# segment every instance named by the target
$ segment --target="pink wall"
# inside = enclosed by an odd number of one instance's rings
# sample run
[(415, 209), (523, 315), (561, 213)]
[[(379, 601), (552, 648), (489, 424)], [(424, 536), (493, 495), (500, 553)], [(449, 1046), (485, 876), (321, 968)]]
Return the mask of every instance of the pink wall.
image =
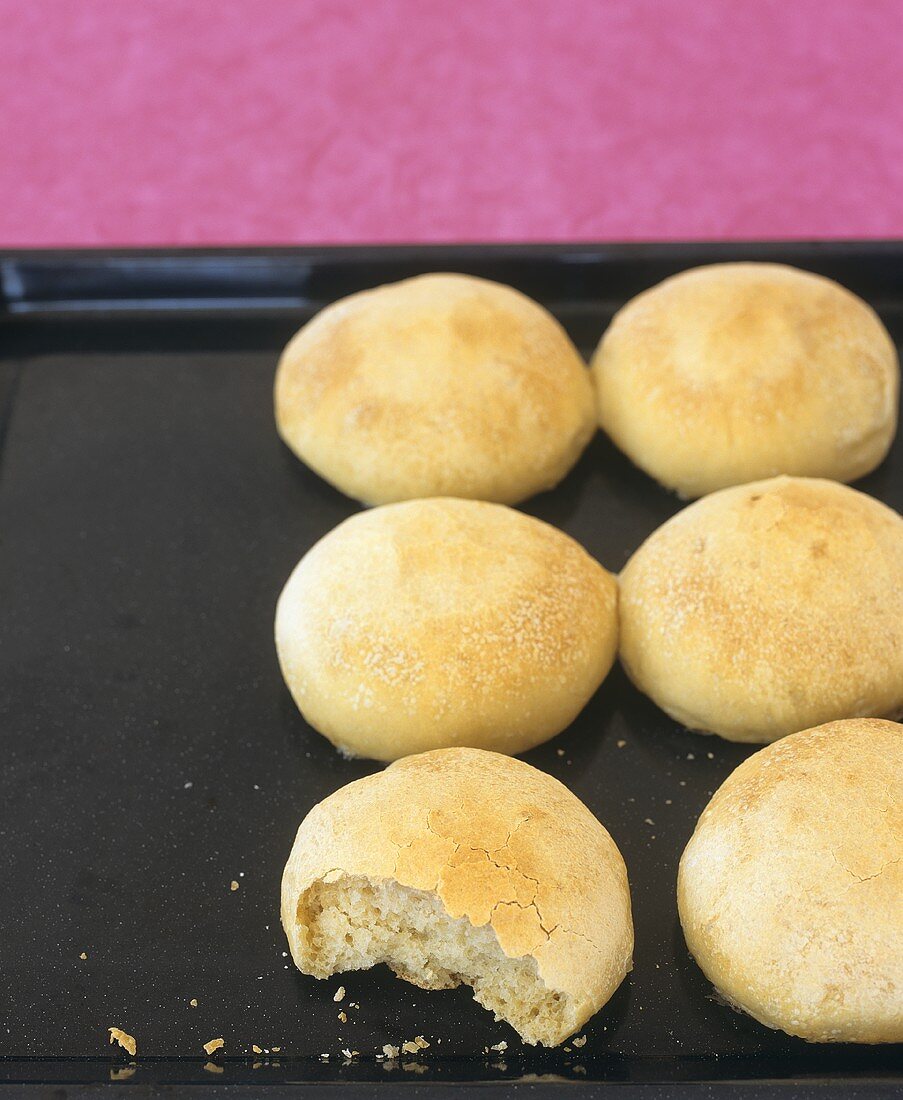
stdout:
[(0, 0), (0, 245), (35, 245), (731, 237), (903, 236), (903, 0), (326, 0)]

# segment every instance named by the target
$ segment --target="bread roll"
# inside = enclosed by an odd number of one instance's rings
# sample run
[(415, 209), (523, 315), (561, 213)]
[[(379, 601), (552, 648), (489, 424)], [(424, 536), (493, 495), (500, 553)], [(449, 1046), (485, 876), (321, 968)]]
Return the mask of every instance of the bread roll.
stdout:
[(601, 426), (635, 464), (686, 498), (778, 474), (817, 476), (847, 481), (863, 476), (884, 459), (896, 431), (900, 371), (895, 347), (878, 317), (866, 303), (829, 279), (782, 265), (759, 263), (733, 263), (699, 267), (671, 278), (631, 300), (615, 317), (592, 359)]
[(883, 504), (837, 482), (783, 477), (717, 492), (684, 509), (655, 532), (634, 554), (620, 576), (621, 661), (635, 684), (681, 725), (737, 741), (769, 741), (829, 720), (857, 717), (897, 717), (903, 710), (903, 519)]
[(614, 841), (587, 808), (558, 781), (522, 762), (498, 754), (472, 749), (446, 749), (405, 758), (383, 771), (343, 787), (314, 808), (301, 824), (282, 879), (282, 920), (295, 964), (305, 973), (324, 979), (335, 972), (367, 968), (384, 961), (401, 978), (427, 990), (470, 984), (476, 1001), (512, 1025), (527, 1043), (554, 1046), (566, 1039), (608, 1000), (631, 967), (633, 934), (626, 868)]
[(728, 777), (707, 806), (683, 855), (678, 878), (678, 909), (688, 945), (707, 977), (730, 1002), (764, 1024), (814, 1042), (903, 1042), (903, 726), (880, 720), (856, 719), (832, 723), (796, 734), (751, 756)]
[(302, 559), (283, 590), (276, 612), (276, 645), (285, 681), (306, 720), (346, 754), (389, 760), (433, 748), (466, 745), (517, 754), (555, 735), (572, 722), (610, 669), (617, 649), (617, 582), (572, 539), (549, 525), (500, 505), (442, 498), (386, 506), (352, 516), (320, 541)]
[(544, 308), (513, 289), (485, 280), (457, 274), (432, 274), (355, 294), (326, 308), (298, 332), (283, 352), (276, 375), (275, 404), (279, 434), (297, 456), (345, 494), (371, 504), (434, 496), (451, 496), (514, 503), (556, 485), (570, 470), (596, 430), (593, 391), (587, 368), (562, 327)]

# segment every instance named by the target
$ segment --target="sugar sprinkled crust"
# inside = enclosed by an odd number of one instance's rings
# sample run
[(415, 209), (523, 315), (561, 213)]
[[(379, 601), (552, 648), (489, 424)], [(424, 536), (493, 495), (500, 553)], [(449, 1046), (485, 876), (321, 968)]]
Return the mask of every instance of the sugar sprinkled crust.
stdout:
[(849, 717), (898, 717), (903, 709), (903, 518), (880, 502), (834, 481), (782, 477), (717, 492), (684, 509), (655, 532), (634, 554), (620, 576), (620, 652), (623, 665), (634, 682), (673, 718), (687, 727), (739, 741), (769, 741), (817, 724)]
[(559, 733), (575, 718), (611, 668), (617, 648), (617, 582), (572, 539), (547, 524), (500, 505), (443, 498), (386, 506), (352, 516), (307, 552), (286, 585), (277, 608), (275, 634), (281, 669), (296, 702), (308, 721), (347, 754), (390, 760), (410, 753), (459, 744), (517, 753)]
[(896, 431), (900, 371), (895, 347), (879, 318), (866, 303), (829, 279), (779, 264), (733, 263), (706, 266), (680, 273), (634, 298), (615, 317), (591, 361), (602, 427), (630, 458), (660, 482), (688, 497), (779, 474), (828, 477), (850, 482), (883, 461)]
[[(513, 1023), (527, 1041), (556, 1045), (569, 1036), (609, 999), (630, 968), (633, 937), (626, 869), (612, 838), (585, 806), (558, 781), (518, 760), (476, 749), (445, 749), (405, 758), (377, 774), (347, 785), (312, 809), (300, 827), (282, 881), (282, 918), (295, 964), (304, 972), (327, 978), (344, 925), (318, 904), (325, 894), (340, 905), (367, 891), (379, 898), (384, 915), (393, 904), (426, 911), (428, 933), (417, 942), (398, 933), (388, 948), (372, 929), (387, 916), (377, 918), (366, 933), (350, 926), (349, 937), (360, 941), (350, 965), (361, 967), (385, 960), (404, 978), (431, 989), (475, 980), (464, 971), (450, 972), (436, 961), (440, 935), (456, 942), (463, 956), (472, 944), (489, 970), (475, 987), (482, 1002)], [(335, 930), (330, 943), (322, 929)], [(505, 987), (505, 1004), (496, 994)]]
[(276, 419), (280, 435), (302, 460), (348, 495), (371, 504), (442, 495), (513, 503), (556, 485), (571, 468), (596, 430), (593, 392), (588, 370), (562, 327), (544, 308), (510, 287), (460, 274), (431, 274), (352, 295), (324, 309), (291, 340), (280, 359), (275, 386)]
[(878, 1043), (903, 1041), (903, 726), (883, 720), (856, 719), (831, 723), (786, 738), (752, 755), (731, 774), (706, 807), (681, 860), (677, 891), (680, 917), (691, 953), (723, 996), (761, 1022), (809, 1040)]

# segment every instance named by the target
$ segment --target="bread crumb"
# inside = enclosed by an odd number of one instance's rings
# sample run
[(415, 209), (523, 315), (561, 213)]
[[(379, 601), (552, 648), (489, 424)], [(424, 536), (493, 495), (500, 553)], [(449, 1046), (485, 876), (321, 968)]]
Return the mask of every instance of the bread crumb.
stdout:
[(565, 750), (559, 747), (556, 751), (558, 756), (564, 756), (565, 754)]
[(349, 1002), (349, 1007), (354, 1009), (358, 1009), (360, 1008), (360, 1004), (356, 1002)]
[(382, 1047), (383, 1054), (388, 1058), (394, 1059), (398, 1057), (400, 1052), (399, 1047), (387, 1044)]
[(110, 1044), (117, 1043), (131, 1055), (135, 1057), (137, 1049), (136, 1039), (118, 1027), (108, 1027)]
[(347, 1014), (343, 1011), (338, 1012), (338, 1020), (343, 1023), (347, 1022)]
[(419, 1046), (415, 1043), (411, 1041), (404, 1041), (401, 1048), (403, 1052), (413, 1054), (419, 1052)]
[(82, 960), (86, 960), (88, 957), (87, 953), (83, 951), (83, 952), (80, 953), (79, 958)]
[(672, 800), (670, 799), (666, 799), (665, 802), (666, 805), (672, 805)]
[(357, 1051), (353, 1051), (347, 1048), (343, 1048), (341, 1052), (343, 1056), (347, 1059), (351, 1059), (359, 1053)]
[(329, 1053), (324, 1053), (319, 1055), (319, 1057), (321, 1061), (329, 1061), (330, 1057)]
[(710, 751), (706, 754), (708, 759), (714, 759), (714, 753)]
[(252, 1052), (256, 1054), (260, 1054), (264, 1052), (260, 1046), (256, 1044), (252, 1044)]
[(110, 1067), (109, 1076), (111, 1081), (125, 1080), (133, 1076), (137, 1067), (133, 1066), (124, 1066), (120, 1067)]
[(616, 741), (616, 746), (620, 749), (626, 746), (626, 740), (622, 739), (620, 739)]
[(223, 1067), (211, 1061), (207, 1061), (204, 1066), (204, 1070), (210, 1073), (222, 1074), (224, 1071)]
[(572, 1041), (572, 1045), (577, 1048), (582, 1048), (586, 1043), (586, 1036), (575, 1037)]
[(339, 986), (335, 993), (333, 998), (334, 1002), (339, 1003), (344, 999), (346, 992), (344, 986)]
[(239, 889), (239, 884), (237, 880), (232, 880), (230, 884), (230, 889), (233, 893)]
[(685, 787), (686, 785), (686, 781), (682, 780), (680, 780), (679, 783), (680, 786)]
[(506, 1051), (508, 1045), (506, 1041), (503, 1040), (489, 1048), (492, 1050), (500, 1053)]
[(419, 1049), (426, 1049), (430, 1047), (430, 1043), (422, 1036), (416, 1036), (414, 1042)]
[(223, 1048), (225, 1044), (223, 1038), (215, 1038), (203, 1044), (204, 1050), (208, 1055), (212, 1055), (214, 1052)]
[(275, 1053), (279, 1053), (281, 1050), (281, 1046), (274, 1046), (270, 1049)]
[(686, 758), (688, 760), (695, 760), (695, 754), (693, 753), (687, 753)]
[(198, 1002), (197, 998), (192, 998), (189, 1002), (190, 1006), (193, 1007), (198, 1007)]
[(654, 821), (650, 818), (648, 817), (644, 819), (644, 822), (649, 825), (654, 825)]

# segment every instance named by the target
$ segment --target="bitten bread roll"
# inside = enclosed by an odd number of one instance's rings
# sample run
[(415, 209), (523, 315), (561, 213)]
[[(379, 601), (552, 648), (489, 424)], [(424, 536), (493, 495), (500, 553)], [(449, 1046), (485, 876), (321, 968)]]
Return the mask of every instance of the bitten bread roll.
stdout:
[(769, 741), (830, 720), (857, 717), (898, 717), (903, 710), (903, 518), (871, 497), (835, 482), (783, 477), (718, 492), (689, 506), (665, 523), (635, 552), (620, 576), (621, 661), (634, 683), (681, 725), (737, 741)]
[(688, 945), (707, 977), (730, 1002), (764, 1024), (811, 1041), (878, 1043), (903, 1041), (903, 726), (880, 720), (857, 719), (833, 723), (793, 735), (745, 760), (724, 782), (703, 813), (681, 861), (678, 882), (678, 909)]
[(588, 370), (563, 328), (544, 308), (514, 289), (481, 279), (455, 274), (432, 274), (358, 293), (327, 307), (297, 333), (283, 352), (276, 376), (275, 403), (278, 432), (297, 456), (341, 491), (370, 505), (431, 496), (449, 496), (514, 503), (556, 485), (570, 470), (596, 430), (593, 390)]
[(473, 988), (475, 1000), (513, 1026), (527, 1043), (557, 1046), (606, 1003), (631, 967), (633, 932), (626, 868), (613, 839), (587, 808), (558, 781), (518, 760), (475, 749), (447, 749), (405, 758), (381, 772), (345, 786), (312, 809), (298, 831), (282, 882), (282, 920), (297, 968), (319, 978), (384, 962), (400, 977), (424, 989), (452, 988), (464, 982)]
[(849, 481), (868, 473), (884, 459), (896, 431), (900, 367), (894, 345), (878, 317), (865, 302), (829, 279), (786, 266), (762, 263), (730, 263), (697, 268), (668, 279), (633, 299), (616, 315), (592, 359), (601, 426), (634, 463), (664, 485), (689, 497), (779, 474), (816, 476)]
[(500, 505), (442, 498), (386, 506), (352, 516), (320, 541), (302, 559), (283, 590), (276, 612), (276, 646), (285, 681), (305, 719), (346, 754), (388, 760), (434, 748), (465, 745), (518, 754), (553, 736), (570, 724), (598, 687), (614, 662), (617, 646), (617, 582), (573, 540), (547, 524)]

